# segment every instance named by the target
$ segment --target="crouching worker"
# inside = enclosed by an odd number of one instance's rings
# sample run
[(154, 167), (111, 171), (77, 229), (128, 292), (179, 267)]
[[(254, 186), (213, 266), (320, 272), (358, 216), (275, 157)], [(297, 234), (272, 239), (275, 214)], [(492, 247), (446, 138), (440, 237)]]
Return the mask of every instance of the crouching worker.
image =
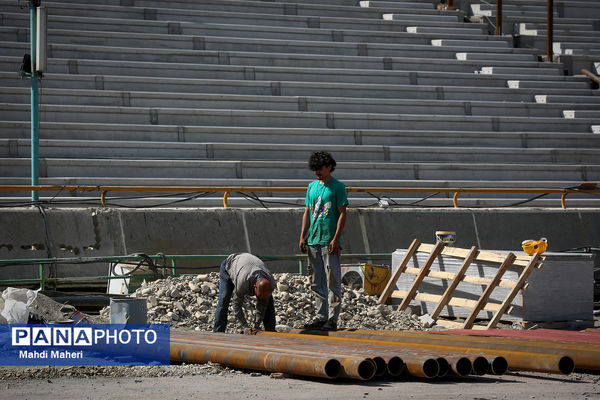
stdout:
[(243, 332), (250, 328), (244, 314), (243, 305), (245, 296), (257, 295), (255, 318), (252, 328), (260, 329), (263, 322), (265, 331), (275, 331), (276, 321), (274, 303), (272, 293), (275, 282), (270, 272), (259, 258), (249, 253), (234, 253), (221, 263), (220, 270), (219, 297), (215, 314), (213, 332), (225, 332), (227, 324), (228, 309), (232, 295), (235, 295), (233, 305), (234, 312), (237, 319), (241, 324)]

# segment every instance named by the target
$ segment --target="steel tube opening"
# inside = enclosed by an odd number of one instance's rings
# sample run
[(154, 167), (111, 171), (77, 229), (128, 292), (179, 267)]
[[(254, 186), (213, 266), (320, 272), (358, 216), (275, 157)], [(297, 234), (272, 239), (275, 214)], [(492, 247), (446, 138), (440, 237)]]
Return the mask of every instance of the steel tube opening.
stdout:
[(439, 366), (439, 370), (437, 376), (439, 377), (443, 377), (449, 374), (450, 370), (450, 365), (448, 361), (444, 358), (440, 357), (435, 359), (437, 361)]
[(399, 376), (403, 373), (405, 369), (405, 365), (402, 359), (399, 357), (394, 356), (390, 358), (387, 362), (387, 371), (390, 376), (395, 377)]
[(506, 359), (503, 357), (499, 356), (491, 359), (490, 366), (490, 372), (493, 374), (497, 375), (501, 375), (505, 374), (508, 369), (508, 363)]
[(565, 374), (569, 374), (573, 372), (574, 368), (574, 362), (572, 358), (567, 356), (563, 356), (559, 361), (559, 369), (561, 373)]
[(473, 374), (478, 375), (483, 375), (487, 373), (490, 367), (490, 363), (489, 362), (485, 357), (481, 356), (475, 358), (472, 362), (472, 370)]

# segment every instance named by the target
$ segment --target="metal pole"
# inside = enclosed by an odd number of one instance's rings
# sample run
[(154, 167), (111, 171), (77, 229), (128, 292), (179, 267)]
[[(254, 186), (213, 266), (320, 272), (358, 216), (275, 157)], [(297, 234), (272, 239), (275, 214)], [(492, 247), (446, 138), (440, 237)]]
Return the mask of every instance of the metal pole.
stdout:
[[(39, 112), (38, 85), (36, 67), (36, 49), (37, 45), (36, 41), (37, 31), (37, 13), (34, 1), (30, 0), (29, 4), (30, 10), (30, 41), (31, 63), (31, 117), (30, 121), (31, 127), (31, 186), (38, 186), (39, 168), (38, 158), (39, 154)], [(31, 191), (31, 200), (36, 203), (39, 199), (39, 195), (38, 191)]]
[(547, 4), (547, 62), (553, 62), (553, 0), (548, 0)]
[(503, 21), (502, 14), (502, 0), (497, 0), (496, 15), (496, 36), (498, 36), (502, 34), (502, 19)]

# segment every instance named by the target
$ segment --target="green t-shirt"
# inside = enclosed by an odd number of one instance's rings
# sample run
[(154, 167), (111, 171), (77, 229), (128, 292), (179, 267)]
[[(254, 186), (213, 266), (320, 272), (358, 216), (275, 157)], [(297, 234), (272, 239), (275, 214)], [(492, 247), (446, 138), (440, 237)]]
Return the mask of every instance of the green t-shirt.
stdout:
[(348, 206), (345, 184), (332, 177), (326, 184), (321, 184), (318, 179), (310, 183), (307, 190), (305, 205), (309, 207), (310, 215), (310, 225), (307, 240), (307, 245), (328, 245), (335, 235), (338, 220), (340, 214), (338, 208), (342, 206)]

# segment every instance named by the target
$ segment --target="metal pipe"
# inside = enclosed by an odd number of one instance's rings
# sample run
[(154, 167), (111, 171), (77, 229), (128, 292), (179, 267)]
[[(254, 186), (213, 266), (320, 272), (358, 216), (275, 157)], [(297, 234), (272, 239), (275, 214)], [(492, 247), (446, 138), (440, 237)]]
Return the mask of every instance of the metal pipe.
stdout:
[[(252, 338), (251, 336), (223, 334), (184, 334), (171, 333), (171, 343), (182, 344), (194, 346), (209, 346), (217, 348), (230, 349), (237, 349), (249, 351), (261, 351), (269, 353), (286, 354), (291, 356), (306, 357), (312, 357), (316, 354), (329, 359), (336, 359), (341, 365), (340, 377), (354, 379), (369, 380), (376, 374), (376, 366), (372, 359), (360, 355), (344, 354), (331, 351), (322, 348), (304, 349), (300, 348), (292, 343), (288, 343), (284, 346), (279, 347), (275, 344), (246, 340)], [(381, 360), (383, 364), (383, 374), (386, 370), (385, 362)]]
[(479, 355), (490, 357), (501, 356), (505, 358), (511, 370), (515, 370), (567, 374), (573, 371), (573, 361), (570, 357), (558, 352), (552, 354), (525, 350), (520, 345), (507, 349), (498, 349), (491, 343), (486, 346), (469, 344), (465, 345), (429, 340), (427, 335), (420, 337), (400, 336), (389, 336), (373, 334), (364, 334), (342, 331), (328, 332), (330, 339), (340, 339), (354, 342), (366, 341), (373, 344), (387, 344), (394, 343), (398, 346), (409, 348), (416, 348), (440, 351), (455, 352), (464, 354)]
[(502, 35), (502, 23), (503, 19), (502, 12), (502, 0), (496, 0), (496, 28), (495, 32), (496, 36), (498, 36)]
[(490, 372), (495, 375), (501, 375), (505, 374), (508, 369), (508, 364), (507, 360), (503, 357), (492, 357), (490, 363), (489, 361), (490, 368)]
[(553, 0), (547, 0), (547, 62), (553, 62)]
[(490, 369), (490, 364), (486, 358), (481, 356), (479, 356), (472, 360), (472, 370), (473, 374), (478, 375), (483, 375), (487, 373)]
[(489, 350), (497, 350), (497, 355), (505, 351), (515, 351), (546, 355), (565, 356), (570, 359), (565, 359), (560, 362), (562, 373), (571, 373), (570, 361), (574, 362), (574, 366), (581, 369), (600, 370), (600, 345), (586, 343), (582, 344), (563, 342), (556, 342), (545, 340), (534, 340), (523, 338), (479, 336), (445, 334), (427, 333), (404, 331), (385, 331), (357, 330), (353, 332), (347, 331), (337, 331), (335, 335), (354, 337), (379, 338), (383, 340), (389, 340), (385, 337), (398, 337), (405, 341), (410, 341), (418, 343), (425, 343), (448, 344), (461, 347), (471, 347)]
[(309, 357), (285, 354), (277, 354), (270, 352), (263, 352), (241, 349), (221, 348), (211, 345), (189, 344), (171, 342), (170, 357), (172, 361), (199, 363), (213, 362), (231, 367), (274, 372), (280, 372), (306, 376), (334, 379), (341, 375), (341, 366), (338, 360), (319, 357)]
[[(30, 18), (30, 25), (31, 77), (30, 102), (31, 142), (31, 161), (31, 185), (34, 186), (38, 185), (39, 181), (39, 103), (37, 74), (36, 70), (37, 38), (37, 12), (33, 1), (29, 0)], [(39, 192), (32, 190), (31, 195), (31, 200), (36, 203), (39, 199)]]
[(600, 77), (586, 69), (581, 69), (581, 73), (591, 79), (595, 83), (600, 85)]

